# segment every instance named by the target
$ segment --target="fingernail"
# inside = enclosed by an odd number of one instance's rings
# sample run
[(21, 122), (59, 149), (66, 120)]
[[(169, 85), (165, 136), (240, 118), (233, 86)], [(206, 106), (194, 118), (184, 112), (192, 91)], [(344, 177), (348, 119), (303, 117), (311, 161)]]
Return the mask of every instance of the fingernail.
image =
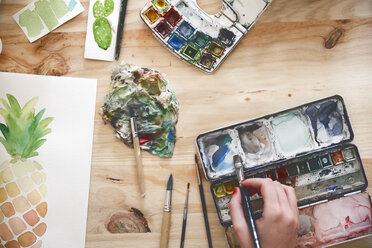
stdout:
[(233, 191), (233, 193), (234, 195), (237, 191), (237, 187), (235, 187)]

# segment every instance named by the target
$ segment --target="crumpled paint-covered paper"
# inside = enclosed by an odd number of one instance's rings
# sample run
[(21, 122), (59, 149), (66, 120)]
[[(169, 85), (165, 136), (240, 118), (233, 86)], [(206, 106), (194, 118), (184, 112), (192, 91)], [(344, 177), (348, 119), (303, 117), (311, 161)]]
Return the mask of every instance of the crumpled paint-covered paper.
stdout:
[(300, 210), (299, 221), (299, 235), (296, 242), (296, 248), (302, 248), (323, 247), (339, 243), (345, 240), (372, 234), (372, 214), (371, 201), (369, 195), (366, 193), (360, 193), (344, 197), (343, 197)]
[(126, 144), (133, 147), (130, 125), (130, 109), (132, 107), (136, 120), (140, 144), (142, 149), (161, 157), (171, 157), (174, 151), (176, 126), (178, 119), (179, 105), (174, 92), (164, 74), (159, 73), (155, 70), (147, 68), (143, 68), (122, 63), (114, 68), (111, 77), (111, 83), (109, 91), (104, 98), (104, 102), (100, 113), (104, 121), (111, 124), (114, 127), (118, 137)]

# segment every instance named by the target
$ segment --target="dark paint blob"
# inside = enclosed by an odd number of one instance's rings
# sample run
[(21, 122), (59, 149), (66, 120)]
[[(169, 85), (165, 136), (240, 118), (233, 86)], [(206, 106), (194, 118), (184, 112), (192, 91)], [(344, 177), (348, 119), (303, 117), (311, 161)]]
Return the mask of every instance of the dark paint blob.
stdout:
[(182, 36), (187, 39), (189, 39), (195, 30), (188, 22), (184, 21), (179, 25), (178, 29), (177, 27), (177, 32)]
[(168, 35), (171, 30), (171, 27), (165, 22), (163, 21), (159, 23), (155, 28), (156, 31), (164, 38)]
[(266, 176), (267, 174), (267, 178), (269, 178), (273, 180), (273, 181), (277, 180), (277, 178), (276, 173), (274, 168), (273, 170), (271, 170), (267, 171)]
[(339, 190), (338, 186), (334, 186), (326, 188), (326, 190), (333, 191), (337, 190), (338, 188)]
[(204, 48), (208, 43), (211, 38), (210, 36), (206, 34), (199, 31), (198, 30), (192, 38), (191, 37), (191, 42), (192, 42), (196, 45), (201, 48)]
[[(329, 132), (329, 134), (333, 136), (338, 135), (342, 133), (343, 124), (342, 126), (342, 117), (340, 113), (338, 112), (337, 107), (337, 102), (330, 101), (322, 104), (321, 105), (319, 109), (318, 116), (319, 121), (324, 125)], [(329, 124), (332, 119), (334, 119), (338, 122), (334, 125), (332, 129), (329, 126)]]
[(227, 145), (220, 147), (212, 156), (212, 166), (215, 168), (223, 162), (226, 156), (230, 150), (228, 146)]
[(169, 40), (168, 39), (168, 44), (174, 49), (177, 51), (182, 47), (185, 42), (185, 40), (178, 35), (177, 34), (173, 34)]
[(301, 174), (305, 174), (310, 172), (310, 170), (308, 166), (307, 162), (300, 162), (298, 165), (298, 166), (300, 173)]
[(226, 134), (219, 136), (216, 141), (216, 145), (220, 147), (225, 145), (231, 142), (232, 141), (232, 137), (231, 139), (230, 135)]
[(184, 51), (182, 53), (191, 59), (193, 59), (193, 61), (198, 53), (198, 50), (190, 44), (188, 44)]
[(207, 53), (204, 53), (201, 57), (200, 62), (199, 60), (199, 64), (208, 69), (211, 69), (214, 64), (216, 61), (213, 57), (213, 56)]
[(317, 124), (318, 108), (316, 106), (312, 105), (308, 107), (305, 112), (307, 112), (306, 113), (310, 119), (311, 120), (311, 124), (313, 129), (316, 142), (319, 144), (319, 141), (317, 139), (317, 130), (318, 132)]
[(222, 28), (218, 36), (218, 41), (219, 39), (220, 43), (228, 47), (230, 47), (234, 42), (235, 38), (235, 34), (232, 32), (224, 28)]
[(230, 136), (231, 135), (225, 134), (221, 135), (216, 139), (216, 144), (219, 148), (218, 149), (212, 156), (212, 166), (215, 168), (223, 162), (230, 149), (228, 146), (228, 145), (232, 140)]
[(320, 161), (319, 158), (313, 158), (309, 160), (308, 163), (311, 171), (313, 171), (317, 170), (322, 169), (322, 166)]
[(156, 135), (152, 133), (147, 133), (149, 134), (139, 134), (140, 138), (139, 136), (139, 141), (140, 145), (146, 144), (148, 142), (154, 139)]
[(289, 176), (293, 176), (291, 177), (299, 175), (299, 173), (298, 168), (296, 164), (289, 164), (291, 165), (287, 165), (287, 169)]
[(277, 174), (279, 179), (284, 179), (288, 177), (288, 175), (286, 167), (282, 166), (282, 167), (277, 168)]
[(331, 170), (329, 169), (324, 169), (326, 170), (322, 170), (319, 174), (320, 178), (321, 177), (325, 176), (331, 173)]
[[(341, 135), (343, 131), (343, 120), (342, 116), (339, 112), (338, 107), (338, 102), (333, 101), (329, 101), (321, 104), (318, 109), (315, 105), (309, 106), (305, 111), (311, 121), (311, 123), (314, 133), (315, 138), (318, 144), (320, 143), (318, 137), (318, 122), (323, 125), (329, 136), (333, 137), (334, 136)], [(330, 124), (331, 123), (334, 125), (330, 126)]]
[(170, 24), (174, 27), (178, 22), (182, 19), (180, 14), (173, 8), (171, 8), (165, 15), (164, 17), (168, 22)]

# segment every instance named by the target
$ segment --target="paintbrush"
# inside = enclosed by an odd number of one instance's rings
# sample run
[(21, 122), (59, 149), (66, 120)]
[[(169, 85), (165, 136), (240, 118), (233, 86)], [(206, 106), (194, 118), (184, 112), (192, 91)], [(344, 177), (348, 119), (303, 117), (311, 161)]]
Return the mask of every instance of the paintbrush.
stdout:
[(199, 190), (201, 201), (204, 219), (208, 243), (209, 248), (211, 248), (213, 247), (212, 242), (209, 224), (208, 218), (206, 205), (205, 200), (203, 187), (201, 177), (200, 175), (198, 161), (196, 153), (195, 156), (195, 163), (198, 181), (199, 186)]
[(240, 192), (241, 192), (241, 200), (244, 214), (249, 227), (249, 228), (252, 238), (253, 243), (255, 248), (259, 248), (261, 247), (258, 239), (257, 229), (254, 220), (252, 212), (252, 209), (247, 188), (246, 188), (240, 184), (244, 179), (244, 175), (243, 168), (240, 157), (239, 155), (234, 155), (233, 160), (234, 158), (234, 165), (238, 179)]
[(187, 186), (186, 196), (184, 209), (183, 218), (182, 231), (181, 235), (181, 239), (180, 248), (183, 248), (184, 246), (185, 235), (186, 229), (187, 218), (188, 210), (188, 205), (189, 191), (190, 183), (188, 183)]
[(132, 136), (134, 151), (136, 162), (139, 190), (140, 188), (141, 197), (145, 197), (145, 188), (144, 175), (142, 161), (141, 155), (141, 151), (139, 141), (137, 128), (136, 121), (134, 113), (132, 106), (129, 106), (130, 114), (131, 118), (130, 119), (130, 123)]
[(172, 174), (170, 174), (167, 185), (165, 201), (163, 213), (162, 224), (161, 233), (160, 248), (167, 248), (168, 246), (169, 237), (171, 221), (171, 206), (172, 194), (173, 182), (173, 178)]
[(121, 44), (122, 37), (124, 25), (125, 19), (126, 10), (127, 6), (127, 0), (122, 0), (121, 3), (119, 18), (118, 26), (117, 31), (115, 56), (115, 60), (117, 60), (119, 59)]

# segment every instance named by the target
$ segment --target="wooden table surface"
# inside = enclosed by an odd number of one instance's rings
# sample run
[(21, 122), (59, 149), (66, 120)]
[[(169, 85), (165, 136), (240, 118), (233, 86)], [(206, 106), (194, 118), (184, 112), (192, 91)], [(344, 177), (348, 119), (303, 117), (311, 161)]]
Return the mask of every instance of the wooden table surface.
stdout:
[[(11, 16), (32, 0), (3, 0), (0, 6), (0, 34), (3, 44), (3, 50), (0, 56), (0, 71), (92, 78), (98, 78), (95, 126), (87, 230), (86, 247), (93, 248), (122, 247), (158, 247), (166, 182), (170, 172), (174, 177), (174, 190), (172, 206), (172, 222), (169, 247), (177, 247), (180, 241), (183, 209), (187, 182), (191, 182), (189, 208), (185, 247), (207, 247), (206, 237), (194, 165), (195, 135), (205, 131), (272, 113), (335, 94), (343, 95), (349, 113), (355, 136), (354, 142), (359, 148), (368, 179), (372, 180), (372, 0), (275, 0), (251, 30), (217, 71), (211, 76), (184, 63), (169, 52), (157, 41), (139, 17), (139, 12), (146, 1), (129, 0), (120, 60), (133, 64), (153, 68), (166, 73), (174, 88), (180, 104), (180, 115), (177, 127), (177, 140), (173, 158), (163, 160), (144, 151), (143, 156), (147, 194), (145, 199), (140, 199), (136, 181), (135, 159), (131, 149), (115, 138), (111, 127), (104, 124), (98, 112), (109, 84), (112, 67), (118, 63), (87, 60), (83, 58), (88, 10), (88, 0), (81, 1), (86, 11), (41, 39), (31, 44)], [(209, 184), (204, 178), (208, 214), (215, 247), (227, 247), (222, 226), (220, 226), (209, 190)], [(132, 233), (111, 233), (105, 228), (112, 215), (120, 213), (119, 228)], [(221, 4), (219, 0), (199, 0), (199, 4), (209, 13), (217, 12)], [(151, 232), (144, 233), (143, 222), (131, 211), (132, 207), (142, 212)], [(371, 237), (342, 247), (372, 247)], [(367, 191), (372, 194), (372, 186)]]

